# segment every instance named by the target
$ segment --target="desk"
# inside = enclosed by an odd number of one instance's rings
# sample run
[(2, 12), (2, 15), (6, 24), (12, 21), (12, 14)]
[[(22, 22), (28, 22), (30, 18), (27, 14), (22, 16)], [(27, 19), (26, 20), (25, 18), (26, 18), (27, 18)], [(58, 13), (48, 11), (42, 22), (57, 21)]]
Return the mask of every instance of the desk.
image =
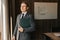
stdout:
[(44, 33), (44, 35), (45, 35), (52, 39), (53, 40), (60, 40), (60, 37), (57, 36), (60, 36), (60, 32), (56, 33)]

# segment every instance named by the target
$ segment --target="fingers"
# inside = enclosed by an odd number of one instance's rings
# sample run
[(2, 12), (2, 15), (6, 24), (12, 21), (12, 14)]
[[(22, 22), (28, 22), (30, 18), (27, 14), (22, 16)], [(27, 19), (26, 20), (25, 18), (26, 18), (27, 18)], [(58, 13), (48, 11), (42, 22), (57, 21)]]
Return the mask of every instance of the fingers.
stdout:
[(15, 40), (15, 36), (14, 37), (13, 35), (12, 40)]
[(23, 28), (22, 27), (18, 27), (18, 31), (23, 32)]

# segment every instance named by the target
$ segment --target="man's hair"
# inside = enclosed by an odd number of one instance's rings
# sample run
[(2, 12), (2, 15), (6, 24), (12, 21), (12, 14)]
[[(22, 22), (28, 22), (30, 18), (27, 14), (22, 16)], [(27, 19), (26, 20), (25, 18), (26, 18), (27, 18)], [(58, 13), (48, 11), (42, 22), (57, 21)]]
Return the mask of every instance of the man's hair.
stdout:
[[(21, 4), (24, 3), (28, 6), (26, 7), (29, 7), (29, 5), (27, 1), (22, 1)], [(21, 6), (21, 5), (20, 4), (20, 6)]]

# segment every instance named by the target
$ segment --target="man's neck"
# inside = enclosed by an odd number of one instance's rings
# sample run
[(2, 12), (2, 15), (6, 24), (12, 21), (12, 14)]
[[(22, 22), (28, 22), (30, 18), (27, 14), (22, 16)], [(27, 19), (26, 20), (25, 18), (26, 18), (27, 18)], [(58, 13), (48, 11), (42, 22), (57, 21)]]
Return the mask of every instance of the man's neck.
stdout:
[(27, 11), (23, 12), (21, 13), (27, 13)]
[(24, 14), (24, 17), (27, 13), (27, 11), (21, 13)]

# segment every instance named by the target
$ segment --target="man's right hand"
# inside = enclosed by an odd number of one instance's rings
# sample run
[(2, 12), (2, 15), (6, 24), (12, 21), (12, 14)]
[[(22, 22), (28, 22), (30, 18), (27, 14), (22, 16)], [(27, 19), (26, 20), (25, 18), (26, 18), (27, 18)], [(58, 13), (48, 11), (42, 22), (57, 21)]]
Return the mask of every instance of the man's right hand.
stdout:
[(23, 32), (23, 28), (22, 27), (18, 27), (18, 31)]
[(15, 40), (15, 36), (14, 37), (13, 35), (12, 40)]

